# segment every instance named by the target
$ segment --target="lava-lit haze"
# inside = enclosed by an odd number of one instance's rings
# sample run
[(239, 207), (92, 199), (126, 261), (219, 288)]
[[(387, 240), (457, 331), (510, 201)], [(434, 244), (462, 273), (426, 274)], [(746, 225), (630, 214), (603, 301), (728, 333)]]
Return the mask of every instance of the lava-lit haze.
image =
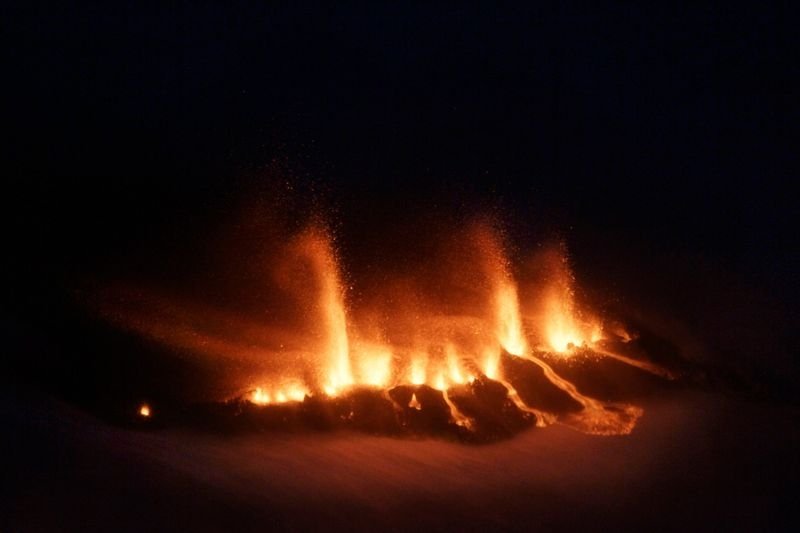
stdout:
[[(117, 325), (182, 351), (215, 359), (227, 370), (214, 399), (244, 397), (256, 404), (270, 405), (301, 401), (308, 396), (333, 397), (357, 387), (386, 390), (401, 385), (426, 385), (441, 392), (456, 424), (469, 428), (470, 422), (449, 399), (448, 391), (483, 376), (504, 384), (512, 401), (522, 410), (536, 415), (539, 427), (558, 420), (557, 416), (526, 405), (504, 374), (501, 362), (504, 353), (537, 364), (549, 382), (582, 406), (582, 412), (561, 417), (560, 421), (592, 434), (630, 433), (642, 411), (630, 405), (604, 403), (582, 394), (574, 385), (557, 374), (545, 359), (572, 357), (580, 347), (592, 348), (603, 339), (602, 321), (586, 309), (581, 308), (575, 296), (575, 284), (564, 245), (542, 246), (538, 252), (528, 256), (525, 272), (536, 272), (534, 279), (525, 279), (522, 292), (514, 272), (522, 270), (509, 259), (507, 236), (493, 219), (479, 218), (452, 229), (435, 247), (436, 252), (411, 269), (383, 272), (374, 294), (353, 299), (331, 229), (318, 216), (294, 233), (284, 236), (263, 266), (263, 279), (282, 302), (264, 301), (267, 313), (250, 316), (215, 308), (199, 295), (190, 300), (158, 295), (157, 291), (120, 285), (106, 292), (99, 309)], [(415, 394), (407, 406), (420, 409)]]

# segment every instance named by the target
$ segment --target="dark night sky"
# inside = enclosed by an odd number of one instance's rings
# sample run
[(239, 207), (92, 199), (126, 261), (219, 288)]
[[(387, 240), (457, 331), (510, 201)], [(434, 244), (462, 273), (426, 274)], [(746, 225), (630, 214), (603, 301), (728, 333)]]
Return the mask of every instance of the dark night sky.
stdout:
[(355, 241), (387, 220), (433, 209), (459, 211), (488, 203), (503, 205), (520, 227), (543, 227), (565, 234), (577, 256), (598, 235), (610, 235), (646, 253), (699, 254), (790, 304), (796, 294), (796, 206), (790, 185), (797, 175), (798, 59), (788, 12), (770, 6), (645, 8), (628, 2), (609, 5), (528, 2), (442, 7), (401, 6), (333, 7), (322, 4), (184, 2), (177, 6), (143, 7), (131, 1), (97, 6), (33, 6), (3, 7), (5, 175), (3, 197), (5, 268), (11, 268), (12, 299), (30, 304), (52, 288), (158, 236), (167, 241), (203, 226), (276, 166), (300, 189), (324, 190)]

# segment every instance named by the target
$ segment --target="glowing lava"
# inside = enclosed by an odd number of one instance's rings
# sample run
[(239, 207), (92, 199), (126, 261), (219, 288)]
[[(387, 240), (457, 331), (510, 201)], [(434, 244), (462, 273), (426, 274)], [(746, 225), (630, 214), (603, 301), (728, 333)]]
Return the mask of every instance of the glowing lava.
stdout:
[(392, 374), (391, 370), (392, 354), (387, 347), (379, 346), (371, 346), (358, 356), (359, 382), (368, 385), (378, 387), (384, 387), (388, 384)]
[[(260, 348), (270, 341), (271, 329), (262, 333), (255, 325), (243, 330), (247, 338), (232, 340), (216, 338), (213, 334), (192, 328), (155, 328), (138, 318), (133, 327), (160, 340), (192, 348), (191, 339), (204, 351), (220, 347), (244, 361), (254, 361), (271, 371), (257, 374), (257, 369), (245, 378), (248, 392), (243, 396), (256, 405), (297, 403), (313, 397), (342, 399), (357, 387), (379, 390), (401, 416), (404, 409), (424, 411), (427, 396), (418, 396), (421, 387), (428, 386), (426, 394), (440, 394), (454, 424), (472, 432), (476, 421), (458, 408), (458, 398), (487, 386), (487, 379), (493, 381), (494, 391), (505, 389), (507, 405), (535, 416), (538, 427), (558, 422), (595, 435), (629, 434), (643, 410), (627, 404), (605, 403), (581, 393), (574, 384), (559, 376), (547, 361), (556, 356), (578, 356), (573, 347), (586, 347), (596, 356), (607, 356), (662, 376), (657, 366), (605, 350), (599, 320), (587, 320), (576, 304), (573, 279), (563, 248), (550, 252), (542, 262), (546, 274), (536, 290), (521, 295), (501, 233), (495, 225), (482, 221), (467, 226), (453, 238), (459, 246), (447, 249), (459, 256), (441, 262), (451, 268), (437, 268), (437, 287), (444, 287), (438, 300), (424, 297), (389, 299), (373, 316), (381, 316), (384, 322), (365, 324), (357, 312), (349, 313), (341, 271), (331, 234), (324, 224), (314, 223), (287, 241), (281, 255), (281, 289), (291, 296), (293, 308), (302, 322), (298, 332), (290, 334), (275, 330), (281, 349)], [(503, 368), (504, 353), (534, 363), (549, 383), (565, 393), (583, 408), (577, 413), (557, 414), (524, 402), (517, 391), (519, 384)], [(412, 387), (400, 403), (388, 393), (396, 387)], [(142, 405), (138, 413), (145, 418), (151, 415), (149, 406)], [(409, 282), (410, 292), (426, 285)], [(466, 412), (476, 413), (467, 403)], [(449, 285), (448, 276), (458, 281)], [(269, 365), (281, 357), (281, 364)], [(394, 327), (392, 336), (385, 330)]]
[(463, 427), (469, 430), (473, 429), (474, 423), (472, 419), (462, 413), (451, 399), (447, 390), (443, 390), (443, 397), (450, 410), (452, 419), (456, 425)]
[(495, 297), (496, 316), (498, 340), (503, 348), (512, 355), (520, 355), (526, 351), (527, 345), (523, 333), (517, 293), (517, 288), (509, 281), (503, 280), (497, 285)]
[(412, 357), (409, 373), (409, 380), (412, 385), (421, 385), (425, 383), (427, 374), (426, 369), (428, 357), (427, 354), (417, 354)]
[(297, 382), (289, 382), (281, 386), (269, 390), (266, 388), (258, 387), (249, 394), (250, 401), (257, 404), (285, 403), (290, 401), (295, 402), (302, 401), (310, 392), (301, 384)]
[(542, 300), (543, 332), (548, 348), (555, 352), (566, 355), (574, 348), (588, 346), (602, 339), (602, 329), (599, 322), (595, 320), (582, 320), (575, 303), (574, 284), (574, 278), (570, 269), (566, 253), (562, 244), (556, 251), (549, 251), (543, 260), (546, 264), (549, 282)]
[(313, 225), (300, 235), (298, 242), (301, 250), (310, 262), (319, 288), (318, 320), (320, 320), (324, 331), (327, 366), (327, 380), (322, 387), (331, 394), (353, 384), (354, 380), (351, 368), (346, 316), (343, 292), (338, 265), (329, 233), (319, 225)]

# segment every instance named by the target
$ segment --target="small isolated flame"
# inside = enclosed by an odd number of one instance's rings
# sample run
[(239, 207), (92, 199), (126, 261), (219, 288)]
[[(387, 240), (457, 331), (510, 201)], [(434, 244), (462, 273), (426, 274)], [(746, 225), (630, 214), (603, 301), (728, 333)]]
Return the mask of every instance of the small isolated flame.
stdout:
[(151, 416), (151, 409), (149, 405), (145, 404), (144, 404), (142, 405), (141, 405), (138, 412), (141, 417), (148, 418)]
[(417, 399), (416, 394), (412, 394), (411, 400), (409, 402), (408, 406), (416, 410), (420, 410), (422, 409), (422, 405), (421, 404)]

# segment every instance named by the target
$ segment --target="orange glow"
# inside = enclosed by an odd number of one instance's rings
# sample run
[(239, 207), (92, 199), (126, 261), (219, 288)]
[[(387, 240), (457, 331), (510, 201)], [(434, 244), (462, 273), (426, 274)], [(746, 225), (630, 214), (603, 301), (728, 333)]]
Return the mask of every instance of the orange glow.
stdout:
[(297, 241), (301, 252), (310, 262), (313, 274), (319, 286), (318, 303), (319, 316), (317, 317), (322, 323), (324, 338), (324, 350), (327, 361), (327, 383), (323, 386), (332, 391), (337, 391), (354, 383), (353, 375), (351, 370), (347, 324), (343, 292), (338, 265), (329, 234), (324, 228), (315, 225), (307, 229)]
[(416, 394), (412, 394), (412, 398), (409, 402), (408, 406), (416, 410), (421, 410), (422, 408), (421, 404), (420, 403), (417, 399)]
[(358, 358), (360, 382), (372, 386), (382, 387), (387, 385), (391, 377), (391, 366), (392, 354), (387, 348), (381, 347), (372, 347), (365, 353), (360, 354)]
[(513, 355), (520, 355), (526, 351), (527, 343), (523, 335), (522, 324), (516, 287), (510, 281), (502, 280), (496, 288), (495, 299), (497, 336), (502, 347), (509, 353)]
[(467, 429), (472, 429), (474, 424), (473, 420), (462, 413), (449, 397), (447, 390), (443, 390), (443, 397), (450, 410), (452, 420), (459, 426), (461, 426)]
[(289, 382), (280, 387), (270, 390), (260, 387), (255, 389), (249, 396), (249, 400), (254, 403), (264, 405), (275, 403), (298, 402), (302, 401), (309, 393), (305, 387), (298, 383), (294, 382)]
[(410, 383), (416, 385), (423, 385), (426, 381), (426, 367), (428, 358), (426, 354), (417, 354), (412, 358), (410, 367), (409, 376)]
[(602, 328), (598, 320), (582, 320), (575, 301), (574, 286), (574, 279), (569, 267), (565, 252), (561, 249), (558, 254), (547, 257), (547, 263), (549, 283), (545, 290), (542, 302), (543, 314), (543, 334), (549, 349), (558, 353), (566, 355), (574, 348), (590, 346), (603, 338)]
[(491, 340), (500, 344), (504, 350), (513, 355), (520, 355), (526, 351), (528, 344), (524, 334), (517, 288), (510, 270), (510, 262), (505, 252), (503, 238), (500, 231), (491, 224), (486, 221), (473, 225), (472, 236), (480, 252), (481, 259), (480, 266), (487, 281), (491, 292), (490, 299), (491, 318), (493, 325), (495, 338)]
[(539, 366), (544, 372), (549, 381), (561, 389), (583, 406), (583, 411), (571, 416), (572, 426), (586, 433), (600, 435), (614, 435), (629, 434), (644, 411), (640, 408), (626, 404), (607, 404), (581, 394), (573, 384), (557, 375), (555, 371), (539, 357), (529, 355), (525, 357)]
[(545, 302), (546, 316), (545, 334), (549, 345), (552, 350), (561, 353), (568, 352), (571, 348), (582, 346), (586, 341), (585, 334), (575, 317), (573, 294), (568, 280), (559, 280), (550, 290)]
[(449, 344), (446, 348), (446, 352), (448, 367), (450, 381), (455, 384), (462, 384), (465, 382), (465, 378), (461, 369), (461, 364), (453, 346)]
[[(418, 272), (404, 274), (401, 297), (384, 298), (383, 287), (378, 287), (378, 305), (362, 313), (364, 295), (358, 291), (345, 292), (346, 274), (342, 272), (331, 233), (323, 224), (313, 223), (283, 243), (273, 273), (287, 299), (263, 315), (271, 317), (287, 308), (290, 319), (262, 325), (256, 320), (205, 308), (182, 307), (164, 298), (134, 303), (126, 326), (159, 341), (208, 354), (235, 359), (241, 369), (229, 396), (243, 397), (257, 405), (272, 405), (303, 401), (308, 396), (338, 396), (359, 385), (386, 390), (399, 385), (427, 386), (442, 392), (455, 424), (469, 429), (474, 421), (460, 412), (448, 395), (449, 390), (487, 377), (504, 385), (512, 402), (522, 410), (536, 415), (539, 426), (555, 423), (557, 416), (526, 405), (504, 374), (502, 360), (509, 355), (527, 359), (540, 367), (548, 380), (583, 406), (583, 412), (558, 420), (592, 434), (623, 434), (631, 431), (642, 411), (632, 406), (606, 404), (582, 394), (547, 363), (553, 352), (569, 357), (572, 347), (581, 347), (655, 373), (657, 367), (604, 350), (602, 323), (576, 302), (574, 281), (563, 247), (548, 253), (541, 263), (544, 274), (535, 284), (525, 277), (531, 273), (519, 266), (522, 275), (516, 275), (501, 231), (485, 220), (459, 229), (449, 249)], [(621, 325), (608, 335), (631, 340)], [(407, 407), (424, 409), (414, 393)], [(143, 418), (151, 416), (150, 406), (142, 405), (138, 412)], [(233, 324), (231, 332), (207, 324)], [(147, 321), (147, 303), (158, 309)], [(127, 315), (118, 311), (113, 319)]]
[(291, 385), (286, 388), (285, 394), (288, 398), (293, 401), (302, 401), (308, 393), (302, 386), (298, 385)]
[(443, 372), (439, 372), (436, 377), (431, 387), (437, 390), (443, 391), (446, 390), (447, 386), (444, 374)]
[(498, 379), (499, 377), (500, 351), (496, 349), (489, 349), (485, 351), (483, 360), (484, 362), (482, 370), (486, 376), (492, 379)]
[(271, 396), (260, 388), (256, 388), (251, 397), (251, 402), (258, 404), (269, 404), (272, 400)]
[(500, 379), (498, 381), (505, 386), (508, 392), (508, 396), (514, 403), (517, 407), (523, 411), (533, 414), (537, 416), (537, 427), (545, 427), (556, 422), (556, 417), (550, 414), (530, 407), (525, 404), (514, 387), (507, 381)]

